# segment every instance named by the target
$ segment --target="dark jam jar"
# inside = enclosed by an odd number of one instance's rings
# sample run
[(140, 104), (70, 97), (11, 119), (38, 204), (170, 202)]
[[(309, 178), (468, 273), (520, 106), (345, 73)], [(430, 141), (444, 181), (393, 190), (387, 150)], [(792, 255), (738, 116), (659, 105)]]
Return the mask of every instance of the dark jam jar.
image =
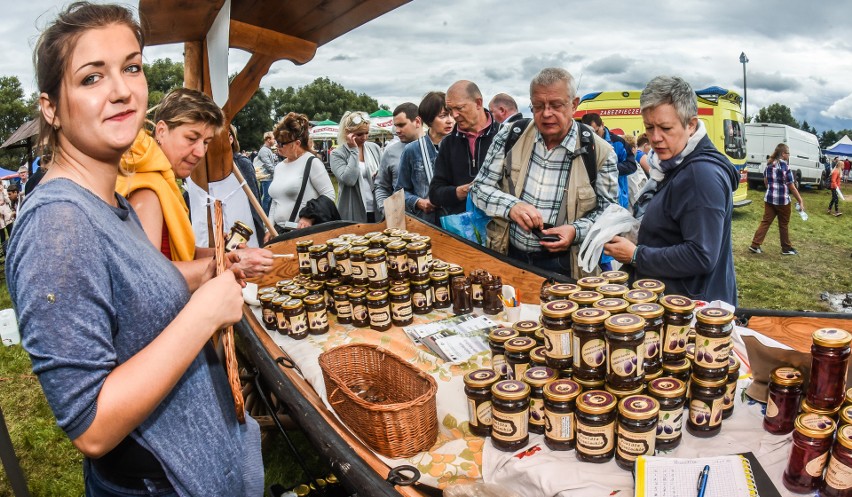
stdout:
[(540, 345), (544, 345), (543, 336), (543, 327), (538, 321), (532, 320), (524, 320), (515, 322), (511, 328), (518, 332), (520, 336), (526, 336), (534, 339)]
[(499, 328), (492, 330), (489, 334), (489, 346), (492, 356), (491, 360), (492, 368), (502, 379), (509, 379), (509, 367), (506, 361), (505, 354), (505, 342), (510, 339), (519, 337), (517, 332), (509, 328)]
[(406, 242), (400, 240), (391, 242), (386, 245), (389, 278), (393, 280), (408, 279), (408, 266), (407, 268), (408, 258), (406, 248)]
[(608, 283), (608, 280), (601, 277), (591, 276), (580, 278), (577, 282), (578, 286), (583, 290), (597, 291), (597, 288)]
[(621, 298), (611, 297), (606, 297), (594, 303), (593, 307), (605, 310), (614, 315), (624, 313), (630, 304), (625, 300)]
[(431, 237), (422, 235), (416, 237), (413, 241), (416, 242), (424, 243), (426, 247), (427, 255), (427, 270), (431, 268), (431, 266), (433, 259), (433, 255)]
[(260, 301), (262, 310), (262, 322), (266, 330), (271, 331), (275, 331), (276, 327), (275, 310), (272, 302), (275, 297), (277, 297), (277, 293), (273, 292), (266, 292), (268, 293), (258, 294), (258, 300)]
[(523, 374), (531, 366), (530, 352), (536, 345), (534, 340), (527, 337), (517, 337), (507, 340), (504, 344), (506, 361), (510, 378), (519, 380), (523, 379)]
[(581, 393), (576, 402), (576, 455), (577, 459), (584, 462), (603, 463), (611, 460), (615, 452), (616, 412), (617, 401), (614, 395), (601, 390), (592, 390)]
[(723, 419), (729, 418), (733, 413), (735, 405), (735, 399), (737, 386), (739, 377), (740, 362), (732, 351), (729, 355), (728, 373), (725, 393), (723, 397)]
[(380, 289), (387, 286), (389, 281), (388, 274), (387, 258), (385, 250), (380, 248), (374, 248), (365, 252), (365, 260), (367, 268), (367, 274), (371, 289)]
[(492, 399), (491, 388), (499, 379), (498, 375), (491, 369), (481, 369), (467, 373), (464, 377), (464, 389), (468, 402), (469, 428), (472, 434), (482, 437), (490, 436), (491, 432), (492, 417), (491, 413), (492, 409)]
[(687, 429), (693, 436), (704, 438), (715, 436), (721, 429), (724, 391), (726, 382), (726, 377), (719, 380), (704, 380), (692, 374), (689, 392), (689, 417), (687, 423)]
[(632, 304), (627, 308), (627, 312), (634, 314), (645, 319), (645, 323), (644, 358), (643, 363), (646, 376), (656, 374), (662, 370), (661, 341), (663, 325), (663, 307), (655, 303), (643, 303), (639, 304)]
[(501, 299), (502, 295), (502, 280), (500, 276), (490, 276), (482, 281), (483, 294), (483, 313), (490, 315), (496, 315), (503, 311), (503, 304)]
[(348, 292), (353, 288), (347, 285), (341, 285), (334, 289), (335, 308), (337, 312), (337, 321), (341, 324), (352, 324), (352, 306), (349, 300)]
[(787, 466), (783, 474), (783, 484), (789, 490), (796, 493), (809, 493), (819, 487), (830, 453), (835, 425), (834, 421), (826, 416), (811, 413), (807, 413), (798, 416), (795, 421), (795, 427), (792, 438), (793, 443), (788, 460)]
[(365, 253), (370, 249), (365, 246), (354, 246), (349, 250), (351, 270), (351, 283), (358, 286), (367, 285), (369, 282)]
[(470, 272), (471, 292), (471, 296), (473, 307), (482, 307), (484, 302), (483, 290), (482, 285), (484, 279), (489, 275), (488, 272), (482, 269), (476, 269)]
[(453, 314), (458, 315), (467, 314), (472, 312), (473, 308), (472, 304), (471, 285), (468, 279), (462, 276), (457, 276), (452, 278), (451, 285), (453, 308)]
[(575, 312), (578, 308), (575, 303), (564, 299), (545, 303), (541, 310), (541, 318), (545, 343), (545, 351), (548, 366), (558, 370), (565, 369), (572, 365), (572, 349), (573, 343), (571, 314)]
[(784, 366), (775, 369), (771, 372), (766, 409), (763, 424), (764, 429), (768, 432), (777, 435), (784, 435), (793, 431), (798, 413), (802, 396), (804, 379), (802, 373), (796, 367)]
[(530, 354), (531, 366), (534, 367), (546, 366), (546, 352), (544, 346), (537, 346), (531, 350)]
[(695, 352), (693, 364), (693, 371), (702, 378), (715, 379), (728, 376), (729, 364), (729, 355), (731, 347), (731, 333), (733, 329), (733, 322), (734, 316), (732, 312), (721, 308), (704, 307), (695, 312), (696, 323), (695, 328)]
[(581, 291), (573, 292), (569, 297), (570, 300), (577, 304), (579, 308), (586, 308), (593, 307), (594, 303), (603, 298), (603, 297), (600, 293), (593, 291), (579, 290)]
[(693, 317), (693, 310), (696, 304), (690, 299), (676, 295), (668, 295), (660, 298), (660, 304), (665, 308), (664, 319), (665, 326), (662, 341), (662, 357), (664, 362), (676, 361), (685, 358), (687, 338)]
[(652, 303), (657, 302), (657, 295), (653, 292), (646, 290), (633, 289), (625, 293), (623, 298), (632, 304), (643, 303)]
[(427, 314), (433, 310), (433, 295), (430, 277), (426, 276), (425, 279), (412, 279), (410, 288), (413, 312), (418, 315), (423, 314)]
[(629, 278), (629, 274), (623, 271), (619, 271), (608, 271), (602, 272), (600, 276), (608, 281), (609, 284), (617, 284), (626, 285)]
[(410, 325), (413, 320), (413, 316), (411, 298), (409, 288), (402, 285), (390, 287), (389, 294), (392, 324), (400, 327)]
[(664, 293), (665, 289), (665, 285), (660, 281), (652, 279), (641, 279), (635, 281), (632, 286), (635, 289), (647, 290), (653, 292), (659, 297)]
[(347, 244), (343, 244), (334, 248), (332, 252), (335, 262), (335, 271), (338, 277), (343, 283), (347, 283), (351, 281), (352, 271), (351, 263), (349, 253), (351, 246)]
[(389, 300), (387, 291), (381, 290), (372, 290), (367, 295), (367, 303), (370, 326), (373, 330), (380, 331), (386, 331), (390, 328), (392, 323)]
[(499, 450), (509, 452), (513, 452), (526, 446), (529, 440), (528, 428), (530, 387), (522, 381), (514, 380), (504, 380), (494, 384), (492, 388), (492, 427), (491, 434), (493, 446)]
[(366, 299), (367, 291), (362, 288), (355, 288), (347, 292), (352, 309), (352, 323), (355, 327), (366, 328), (370, 326), (370, 321)]
[(323, 282), (331, 276), (329, 274), (331, 269), (328, 253), (329, 253), (328, 246), (325, 244), (311, 246), (309, 249), (309, 253), (311, 265), (312, 280)]
[(656, 450), (669, 450), (678, 446), (682, 439), (682, 425), (684, 413), (686, 387), (685, 383), (675, 378), (659, 378), (648, 382), (648, 393), (657, 400), (660, 406), (656, 431)]
[(822, 497), (849, 497), (852, 493), (852, 425), (845, 425), (838, 428), (830, 459), (821, 485), (819, 495)]
[(825, 328), (814, 331), (812, 336), (813, 342), (811, 350), (812, 357), (810, 378), (806, 395), (806, 399), (809, 405), (818, 409), (832, 409), (843, 404), (845, 396), (845, 382), (850, 354), (850, 341), (852, 341), (852, 335), (843, 330), (831, 328)]
[(554, 284), (549, 287), (547, 291), (548, 293), (547, 301), (562, 300), (567, 300), (571, 294), (581, 290), (579, 286), (574, 284), (563, 283), (559, 284)]
[(289, 336), (294, 339), (299, 340), (306, 338), (308, 335), (308, 329), (307, 316), (302, 301), (297, 299), (291, 299), (283, 304), (283, 309), (289, 331)]
[(573, 348), (574, 352), (572, 365), (574, 378), (578, 381), (597, 383), (605, 381), (607, 364), (605, 329), (604, 322), (611, 316), (608, 311), (592, 308), (576, 310), (572, 315), (574, 340)]
[(299, 273), (303, 275), (312, 275), (311, 265), (311, 261), (309, 252), (309, 248), (313, 245), (313, 241), (309, 239), (307, 240), (303, 240), (296, 242), (296, 249), (298, 257), (299, 267)]
[(406, 245), (408, 259), (407, 266), (409, 273), (409, 278), (421, 280), (428, 277), (429, 267), (428, 252), (426, 244), (422, 242), (413, 242)]
[(656, 430), (658, 422), (659, 403), (653, 398), (645, 395), (635, 395), (623, 398), (619, 403), (617, 446), (615, 457), (618, 465), (623, 469), (632, 471), (637, 457), (641, 455), (654, 455), (655, 448)]
[(329, 332), (329, 325), (325, 299), (323, 295), (312, 294), (305, 298), (303, 302), (306, 312), (309, 333), (313, 335), (321, 335)]
[(337, 314), (334, 297), (334, 289), (342, 285), (343, 285), (342, 279), (338, 277), (334, 277), (326, 281), (325, 290), (326, 308), (328, 312), (336, 315)]
[(271, 304), (274, 311), (273, 320), (274, 318), (274, 329), (280, 334), (285, 336), (289, 334), (290, 330), (284, 310), (284, 306), (291, 298), (285, 294), (281, 296), (277, 296), (273, 298)]
[(436, 309), (444, 309), (448, 308), (452, 305), (450, 287), (448, 274), (443, 271), (434, 271), (430, 273), (431, 284), (434, 298), (433, 307)]
[(529, 431), (534, 433), (541, 434), (545, 432), (544, 398), (543, 393), (544, 386), (556, 379), (557, 375), (553, 369), (546, 367), (532, 367), (525, 371), (522, 379), (530, 386), (530, 398)]
[(623, 298), (625, 294), (630, 290), (626, 285), (608, 283), (604, 285), (599, 286), (596, 290), (604, 296), (604, 298)]
[(552, 450), (574, 450), (576, 434), (575, 419), (576, 399), (580, 392), (580, 388), (577, 383), (569, 379), (558, 379), (546, 384), (543, 390), (544, 399), (545, 435), (545, 444)]
[(607, 352), (607, 384), (619, 390), (632, 390), (643, 385), (644, 379), (644, 335), (645, 319), (635, 315), (625, 313), (613, 315), (605, 321)]

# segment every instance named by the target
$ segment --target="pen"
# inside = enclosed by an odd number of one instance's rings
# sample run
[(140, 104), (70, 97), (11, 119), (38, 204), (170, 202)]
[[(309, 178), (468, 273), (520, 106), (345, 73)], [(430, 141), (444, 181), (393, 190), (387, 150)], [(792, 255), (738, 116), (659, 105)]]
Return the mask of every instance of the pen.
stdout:
[(708, 479), (709, 479), (709, 472), (710, 468), (709, 465), (705, 465), (703, 469), (699, 475), (697, 485), (697, 497), (704, 497)]

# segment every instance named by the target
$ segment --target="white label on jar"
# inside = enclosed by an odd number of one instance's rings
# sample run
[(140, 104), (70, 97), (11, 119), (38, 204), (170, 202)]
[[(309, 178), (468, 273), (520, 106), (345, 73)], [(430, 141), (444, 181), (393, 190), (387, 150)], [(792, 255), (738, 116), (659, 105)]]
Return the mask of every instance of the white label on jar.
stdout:
[(302, 268), (312, 268), (312, 264), (309, 253), (300, 253), (302, 252), (298, 253), (299, 267)]
[(469, 424), (476, 426), (478, 426), (478, 420), (476, 416), (476, 400), (468, 398), (468, 408)]
[(225, 246), (225, 251), (229, 252), (237, 249), (240, 244), (247, 243), (247, 241), (240, 233), (232, 232), (228, 235)]
[(712, 410), (709, 424), (712, 428), (722, 423), (722, 416), (724, 408), (723, 403), (723, 398), (713, 399), (712, 406)]
[(509, 371), (508, 364), (506, 363), (505, 356), (501, 354), (497, 354), (492, 356), (492, 368), (496, 373), (502, 377), (508, 377)]
[(424, 256), (421, 256), (416, 259), (418, 274), (424, 274), (428, 273), (430, 265), (430, 259), (428, 255)]
[(496, 409), (492, 408), (492, 437), (499, 440), (509, 442), (517, 441), (522, 439), (528, 435), (529, 411), (525, 409), (521, 412), (511, 414), (502, 412)]
[(416, 274), (417, 272), (418, 267), (417, 263), (416, 258), (412, 257), (407, 257), (406, 260), (407, 260), (406, 267), (408, 271), (412, 274)]
[(683, 412), (685, 411), (681, 408), (668, 411), (659, 411), (658, 416), (658, 423), (656, 431), (656, 438), (662, 440), (670, 440), (676, 438), (681, 434), (682, 428)]
[(569, 441), (574, 439), (574, 413), (563, 414), (555, 413), (545, 410), (545, 431), (547, 438), (557, 441)]
[(727, 367), (729, 363), (729, 352), (731, 345), (731, 341), (730, 337), (716, 338), (706, 338), (702, 336), (696, 336), (694, 360), (696, 364), (706, 368), (718, 368)]
[(601, 365), (606, 361), (607, 353), (606, 342), (602, 339), (595, 339), (589, 340), (582, 346), (582, 356), (583, 362), (592, 367), (597, 367)]
[(581, 352), (577, 354), (573, 354), (572, 361), (573, 368), (579, 368), (581, 365), (581, 356), (582, 352), (580, 348), (580, 339), (575, 333), (572, 339), (573, 341), (572, 350), (577, 350)]
[(570, 358), (572, 355), (572, 331), (570, 328), (565, 330), (553, 330), (545, 328), (544, 331), (546, 356), (556, 359)]
[(483, 297), (483, 292), (481, 284), (471, 283), (471, 290), (472, 300), (482, 301)]
[(380, 327), (389, 324), (391, 321), (390, 314), (387, 306), (381, 308), (375, 309), (369, 308), (369, 317), (371, 325)]
[(603, 426), (588, 426), (584, 424), (578, 419), (576, 424), (577, 430), (577, 448), (581, 450), (584, 454), (593, 455), (602, 455), (612, 450), (615, 436), (615, 423), (613, 422)]
[(435, 302), (445, 302), (449, 300), (449, 291), (446, 285), (442, 285), (435, 288), (434, 290)]
[(640, 364), (639, 357), (634, 349), (626, 348), (619, 348), (609, 354), (609, 360), (610, 366), (608, 369), (614, 371), (618, 376), (629, 377), (639, 374)]
[(351, 262), (351, 268), (352, 276), (357, 278), (366, 276), (367, 271), (366, 270), (366, 263), (359, 261), (357, 262)]
[(723, 405), (725, 409), (733, 407), (735, 400), (735, 396), (737, 383), (738, 382), (734, 381), (727, 384), (725, 392), (723, 396)]
[(267, 308), (263, 308), (265, 309), (262, 309), (262, 319), (264, 323), (270, 324), (274, 324), (276, 320), (275, 314), (273, 310)]
[(646, 331), (645, 336), (644, 344), (646, 353), (645, 358), (651, 360), (655, 359), (659, 356), (660, 352), (660, 334), (655, 331)]
[(410, 318), (412, 315), (412, 309), (410, 301), (402, 302), (394, 302), (392, 301), (390, 305), (391, 307), (392, 316), (398, 320), (404, 320)]
[(336, 266), (340, 275), (344, 277), (352, 275), (352, 269), (351, 264), (349, 259), (344, 259), (336, 262)]
[(674, 353), (684, 352), (687, 342), (687, 337), (689, 330), (689, 325), (673, 325), (669, 324), (666, 327), (663, 349), (665, 352)]
[(304, 312), (295, 315), (288, 318), (289, 328), (292, 334), (298, 335), (307, 331), (308, 328), (306, 315)]
[(355, 305), (353, 308), (353, 318), (358, 321), (366, 321), (368, 317), (367, 308), (365, 305)]
[(342, 300), (340, 301), (336, 301), (335, 305), (338, 315), (338, 317), (347, 318), (351, 317), (352, 313), (352, 308), (350, 302), (347, 300)]
[(284, 330), (288, 329), (288, 325), (286, 317), (283, 312), (275, 312), (275, 323), (279, 330)]
[(530, 398), (530, 424), (542, 426), (545, 424), (544, 415), (544, 404), (543, 399)]
[(309, 324), (311, 328), (315, 329), (319, 329), (328, 326), (327, 312), (324, 309), (320, 311), (308, 311), (307, 314)]
[(805, 471), (811, 476), (817, 478), (821, 477), (825, 468), (829, 455), (829, 451), (824, 452), (824, 453), (808, 462), (805, 466)]
[(617, 452), (623, 459), (630, 461), (634, 461), (639, 455), (654, 454), (655, 446), (655, 430), (651, 430), (641, 433), (636, 433), (625, 429), (621, 426), (618, 427)]
[(368, 278), (372, 281), (379, 281), (388, 278), (387, 270), (387, 266), (385, 262), (379, 262), (377, 263), (373, 263), (367, 264), (367, 270)]
[(830, 487), (837, 490), (846, 490), (852, 488), (852, 468), (842, 463), (835, 457), (831, 457), (824, 479), (826, 484)]
[(432, 303), (432, 294), (431, 288), (422, 292), (418, 291), (417, 292), (413, 292), (411, 296), (412, 300), (412, 305), (417, 308), (422, 308), (431, 307)]
[[(323, 256), (316, 260), (316, 269), (319, 274), (323, 274), (328, 272), (330, 268), (328, 258)], [(312, 259), (312, 271), (313, 269), (313, 263), (314, 259)]]

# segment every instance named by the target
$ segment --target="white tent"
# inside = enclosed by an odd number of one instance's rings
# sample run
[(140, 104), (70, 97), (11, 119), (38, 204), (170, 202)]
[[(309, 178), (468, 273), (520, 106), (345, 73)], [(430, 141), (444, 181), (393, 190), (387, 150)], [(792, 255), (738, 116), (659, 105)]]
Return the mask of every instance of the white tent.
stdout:
[(378, 137), (389, 138), (393, 136), (393, 117), (373, 117), (370, 121), (370, 130), (369, 137)]
[(335, 139), (338, 137), (339, 127), (338, 125), (320, 125), (312, 128), (310, 132), (310, 137), (315, 140), (322, 140)]
[(845, 135), (834, 144), (826, 148), (825, 151), (826, 155), (833, 157), (838, 157), (842, 156), (847, 157), (852, 156), (852, 139)]

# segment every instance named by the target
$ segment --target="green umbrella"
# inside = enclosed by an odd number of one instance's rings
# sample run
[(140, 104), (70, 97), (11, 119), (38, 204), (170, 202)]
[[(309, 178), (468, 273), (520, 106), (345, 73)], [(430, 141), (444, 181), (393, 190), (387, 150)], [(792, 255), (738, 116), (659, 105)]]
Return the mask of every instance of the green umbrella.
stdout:
[(330, 120), (326, 120), (318, 122), (314, 122), (314, 126), (326, 126), (337, 125), (338, 123), (334, 121)]
[(380, 109), (370, 114), (371, 119), (372, 118), (385, 117), (393, 117), (393, 116), (392, 112), (384, 109)]

